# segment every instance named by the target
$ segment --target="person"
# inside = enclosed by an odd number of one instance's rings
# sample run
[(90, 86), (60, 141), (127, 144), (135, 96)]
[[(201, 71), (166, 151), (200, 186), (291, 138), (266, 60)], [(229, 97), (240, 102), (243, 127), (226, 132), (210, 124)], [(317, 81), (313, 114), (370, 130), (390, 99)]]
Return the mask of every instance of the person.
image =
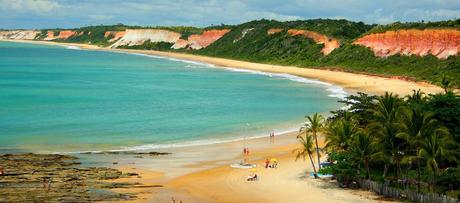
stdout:
[(270, 163), (270, 160), (267, 158), (265, 161), (265, 168), (269, 168), (268, 167)]
[(245, 146), (243, 150), (244, 155), (247, 155), (247, 148)]
[(47, 178), (45, 177), (43, 177), (43, 188), (46, 189), (47, 187)]
[(0, 166), (0, 176), (3, 176), (4, 173), (3, 168), (4, 167)]
[(255, 172), (254, 175), (249, 174), (247, 180), (248, 181), (256, 181), (258, 178), (257, 174)]
[(52, 181), (52, 179), (50, 176), (48, 179), (48, 190), (50, 190)]
[(253, 175), (252, 177), (250, 173), (247, 178), (247, 181), (252, 181), (253, 179)]

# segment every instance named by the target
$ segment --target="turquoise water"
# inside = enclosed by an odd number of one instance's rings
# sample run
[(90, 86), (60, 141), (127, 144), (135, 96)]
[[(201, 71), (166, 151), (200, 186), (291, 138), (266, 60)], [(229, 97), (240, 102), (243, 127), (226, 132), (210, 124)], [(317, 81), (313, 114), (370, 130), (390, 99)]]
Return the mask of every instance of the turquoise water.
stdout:
[(272, 130), (279, 132), (298, 127), (303, 120), (304, 115), (316, 112), (326, 112), (340, 107), (337, 96), (343, 96), (343, 91), (339, 88), (320, 82), (281, 74), (271, 74), (233, 69), (219, 69), (209, 65), (184, 61), (130, 54), (71, 49), (64, 47), (5, 42), (0, 42), (0, 149), (21, 149), (29, 151), (52, 152), (67, 152), (128, 149), (151, 149), (192, 144), (201, 144), (241, 138), (247, 136), (267, 135)]

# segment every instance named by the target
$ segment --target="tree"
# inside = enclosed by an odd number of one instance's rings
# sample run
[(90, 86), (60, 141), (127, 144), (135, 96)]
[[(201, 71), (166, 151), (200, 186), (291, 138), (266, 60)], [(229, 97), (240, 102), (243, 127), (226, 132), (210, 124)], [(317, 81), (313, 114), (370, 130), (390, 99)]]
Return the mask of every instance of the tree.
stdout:
[(405, 139), (412, 147), (414, 153), (412, 158), (416, 159), (417, 165), (417, 190), (420, 191), (420, 182), (421, 178), (420, 163), (420, 157), (417, 156), (417, 152), (419, 151), (420, 142), (426, 138), (440, 128), (437, 121), (434, 117), (434, 113), (421, 110), (422, 109), (416, 106), (412, 106), (403, 110), (401, 116), (401, 132), (398, 133), (398, 137)]
[(368, 133), (361, 131), (360, 131), (352, 138), (354, 138), (351, 146), (351, 150), (354, 157), (360, 160), (364, 163), (364, 165), (366, 168), (366, 179), (369, 179), (370, 175), (370, 168), (369, 164), (372, 158), (376, 152), (376, 148), (372, 138)]
[(307, 120), (308, 120), (309, 124), (306, 129), (309, 132), (311, 132), (315, 140), (316, 150), (318, 162), (318, 168), (321, 169), (320, 155), (318, 143), (317, 134), (323, 127), (323, 125), (324, 117), (321, 115), (317, 113), (316, 113), (312, 116), (306, 116)]
[(335, 121), (331, 123), (327, 126), (325, 131), (326, 139), (326, 148), (334, 150), (348, 150), (351, 143), (352, 138), (358, 131), (358, 127), (356, 123), (352, 117), (351, 119), (351, 113), (346, 112), (343, 118), (339, 120)]
[(457, 150), (452, 150), (449, 146), (454, 144), (449, 134), (448, 133), (447, 129), (439, 129), (434, 132), (427, 137), (423, 139), (420, 146), (420, 150), (418, 152), (418, 156), (425, 160), (427, 169), (431, 172), (431, 190), (433, 190), (434, 184), (436, 182), (436, 178), (439, 174), (440, 170), (439, 169), (440, 163), (442, 159), (449, 160), (453, 160), (457, 161), (456, 156)]
[(312, 155), (314, 151), (313, 146), (313, 141), (312, 136), (307, 133), (309, 132), (305, 130), (305, 137), (302, 136), (302, 129), (297, 137), (298, 141), (301, 143), (302, 147), (300, 148), (298, 148), (293, 151), (296, 155), (296, 162), (299, 158), (303, 158), (305, 162), (305, 157), (308, 156), (311, 162), (312, 167), (314, 172), (314, 176), (316, 180), (318, 177), (317, 171), (314, 163)]
[(385, 163), (384, 167), (383, 176), (384, 178), (386, 176), (390, 165), (392, 164), (396, 164), (396, 178), (401, 170), (400, 165), (404, 151), (402, 151), (404, 143), (404, 140), (397, 137), (398, 129), (400, 125), (397, 120), (402, 104), (402, 100), (396, 95), (386, 92), (384, 96), (379, 97), (375, 109), (371, 110), (373, 113), (373, 122), (369, 126), (371, 133), (375, 134), (379, 140), (381, 149), (379, 153), (379, 157), (381, 157)]
[(355, 115), (355, 119), (358, 123), (358, 124), (363, 126), (368, 124), (372, 117), (372, 112), (368, 111), (374, 108), (375, 104), (375, 100), (376, 101), (378, 97), (373, 95), (371, 96), (367, 94), (358, 91), (357, 95), (351, 95), (347, 96), (344, 100), (338, 101), (341, 103), (347, 104), (346, 105), (348, 109), (346, 110), (342, 110), (334, 111), (330, 112), (336, 115), (332, 118), (338, 119), (344, 117), (346, 113), (351, 113)]
[(424, 95), (426, 94), (423, 92), (419, 89), (420, 90), (412, 90), (414, 94), (406, 96), (406, 102), (411, 106), (420, 106), (426, 103), (427, 99)]
[(452, 90), (451, 89), (453, 86), (453, 82), (450, 80), (444, 75), (442, 78), (440, 83), (442, 88), (444, 89), (445, 93), (447, 93)]

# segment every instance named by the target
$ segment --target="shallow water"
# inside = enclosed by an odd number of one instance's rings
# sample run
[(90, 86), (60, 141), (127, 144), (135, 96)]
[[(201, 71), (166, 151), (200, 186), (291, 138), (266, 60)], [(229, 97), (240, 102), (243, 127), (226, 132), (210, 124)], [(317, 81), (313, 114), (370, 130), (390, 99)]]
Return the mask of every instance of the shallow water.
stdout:
[(38, 152), (67, 152), (136, 149), (151, 149), (219, 142), (255, 136), (265, 136), (271, 131), (280, 132), (296, 128), (302, 123), (304, 115), (316, 112), (326, 112), (339, 108), (338, 98), (344, 96), (343, 89), (319, 81), (306, 79), (284, 74), (275, 74), (227, 68), (227, 69), (216, 68), (211, 65), (165, 58), (131, 54), (84, 50), (54, 46), (4, 42), (0, 42), (0, 149), (21, 149)]

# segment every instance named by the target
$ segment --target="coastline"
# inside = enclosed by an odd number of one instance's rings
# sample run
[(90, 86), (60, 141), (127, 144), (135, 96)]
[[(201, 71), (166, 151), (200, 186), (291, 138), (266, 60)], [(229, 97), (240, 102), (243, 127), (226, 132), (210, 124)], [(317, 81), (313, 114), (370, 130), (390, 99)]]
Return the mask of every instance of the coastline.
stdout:
[[(117, 167), (124, 172), (130, 172), (134, 171), (140, 173), (142, 178), (133, 180), (144, 184), (159, 183), (164, 184), (165, 188), (129, 189), (121, 189), (130, 192), (142, 192), (137, 201), (162, 202), (168, 201), (173, 197), (178, 200), (208, 202), (253, 202), (257, 201), (278, 202), (297, 202), (314, 201), (341, 202), (345, 201), (368, 202), (376, 199), (375, 195), (367, 192), (351, 191), (341, 189), (328, 183), (319, 182), (305, 176), (306, 171), (312, 167), (301, 161), (295, 162), (291, 153), (293, 149), (297, 147), (296, 133), (292, 132), (282, 135), (277, 135), (275, 143), (271, 143), (267, 137), (213, 144), (202, 146), (192, 146), (169, 149), (172, 155), (150, 159), (146, 158), (138, 159), (134, 162), (132, 157), (123, 157)], [(21, 42), (65, 46), (75, 46), (85, 49), (150, 55), (175, 58), (212, 64), (225, 68), (231, 67), (265, 72), (294, 75), (314, 79), (341, 86), (350, 91), (361, 91), (379, 95), (387, 91), (396, 93), (402, 96), (411, 93), (412, 89), (420, 89), (427, 93), (436, 93), (443, 90), (438, 87), (424, 82), (414, 82), (397, 79), (318, 69), (302, 68), (261, 64), (203, 56), (177, 53), (141, 50), (100, 48), (94, 45), (19, 40), (3, 40), (6, 41)], [(231, 163), (235, 163), (243, 159), (241, 154), (242, 146), (247, 146), (252, 150), (250, 158), (251, 163), (261, 165), (266, 158), (275, 157), (280, 161), (280, 168), (275, 171), (259, 168), (262, 179), (256, 183), (248, 183), (245, 179), (248, 171), (243, 169), (234, 169), (227, 166)], [(208, 188), (213, 188), (212, 192)]]
[(425, 82), (419, 82), (404, 80), (397, 77), (392, 78), (355, 73), (312, 68), (302, 68), (291, 66), (283, 66), (257, 63), (221, 58), (172, 52), (167, 52), (150, 50), (118, 49), (105, 48), (94, 45), (71, 43), (66, 43), (43, 41), (19, 40), (10, 40), (0, 39), (0, 41), (20, 42), (29, 43), (64, 46), (66, 47), (73, 46), (88, 50), (101, 50), (106, 51), (128, 53), (141, 54), (164, 57), (206, 63), (216, 65), (216, 68), (234, 68), (272, 73), (286, 74), (303, 77), (309, 79), (314, 79), (342, 87), (351, 92), (359, 91), (379, 95), (389, 92), (395, 93), (401, 96), (411, 94), (413, 90), (419, 89), (428, 94), (435, 94), (443, 91), (441, 87)]

